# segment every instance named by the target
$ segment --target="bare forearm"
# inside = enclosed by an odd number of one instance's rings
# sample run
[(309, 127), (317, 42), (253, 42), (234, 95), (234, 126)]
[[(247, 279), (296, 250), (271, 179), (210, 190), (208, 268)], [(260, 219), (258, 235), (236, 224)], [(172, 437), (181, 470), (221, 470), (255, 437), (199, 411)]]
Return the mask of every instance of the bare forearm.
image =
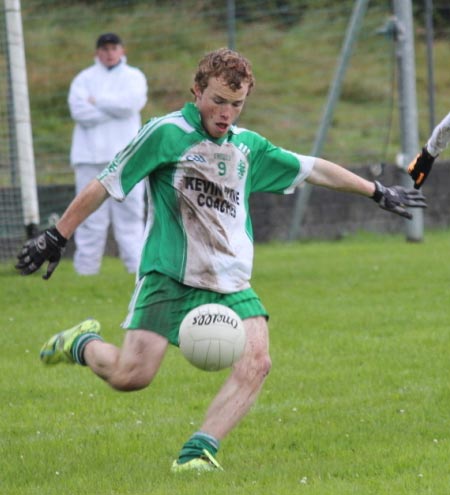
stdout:
[(359, 194), (364, 196), (371, 197), (375, 190), (375, 186), (373, 182), (369, 181), (334, 163), (317, 157), (311, 173), (307, 180), (308, 183), (340, 191), (349, 192)]
[(96, 179), (94, 179), (78, 194), (70, 204), (56, 225), (57, 230), (67, 239), (71, 237), (78, 226), (106, 200), (108, 196), (108, 193), (101, 183)]

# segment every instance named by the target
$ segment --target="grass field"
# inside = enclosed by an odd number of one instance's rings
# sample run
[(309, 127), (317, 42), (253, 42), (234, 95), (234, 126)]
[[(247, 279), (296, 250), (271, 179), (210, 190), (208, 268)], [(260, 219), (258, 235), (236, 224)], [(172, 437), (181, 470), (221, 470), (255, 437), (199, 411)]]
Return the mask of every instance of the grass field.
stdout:
[(218, 457), (226, 472), (201, 475), (172, 476), (169, 466), (184, 441), (200, 425), (204, 411), (227, 372), (207, 373), (194, 369), (172, 348), (155, 382), (145, 391), (127, 394), (115, 393), (87, 370), (76, 366), (42, 367), (37, 356), (41, 345), (48, 335), (91, 315), (102, 321), (105, 338), (119, 344), (123, 336), (118, 324), (125, 315), (133, 280), (117, 259), (106, 259), (102, 274), (88, 279), (75, 276), (70, 261), (64, 261), (48, 283), (37, 276), (19, 278), (8, 264), (0, 265), (1, 300), (0, 367), (1, 412), (0, 449), (0, 493), (7, 495), (103, 495), (234, 494), (383, 495), (446, 494), (450, 492), (450, 446), (449, 325), (450, 265), (447, 261), (450, 241), (449, 232), (427, 232), (423, 243), (412, 244), (399, 237), (360, 234), (342, 241), (256, 246), (254, 285), (270, 312), (272, 371), (257, 404), (243, 422), (223, 442)]

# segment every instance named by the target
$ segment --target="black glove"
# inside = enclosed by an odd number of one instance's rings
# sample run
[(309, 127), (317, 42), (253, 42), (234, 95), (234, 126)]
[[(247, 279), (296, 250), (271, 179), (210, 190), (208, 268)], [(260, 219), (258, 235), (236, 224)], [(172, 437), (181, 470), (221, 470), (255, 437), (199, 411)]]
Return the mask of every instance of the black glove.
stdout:
[(407, 169), (409, 174), (414, 181), (414, 188), (418, 189), (422, 186), (430, 172), (434, 161), (436, 157), (433, 157), (427, 150), (425, 146), (422, 150), (410, 164), (409, 164)]
[(401, 186), (386, 187), (377, 181), (375, 181), (375, 191), (372, 197), (373, 200), (378, 203), (381, 208), (399, 215), (408, 219), (412, 219), (412, 215), (404, 207), (426, 208), (425, 198), (422, 193), (414, 189), (407, 189)]
[(17, 257), (19, 261), (14, 267), (19, 270), (22, 275), (28, 275), (37, 271), (45, 261), (49, 261), (46, 274), (43, 275), (43, 279), (48, 280), (58, 264), (65, 249), (67, 241), (58, 231), (55, 227), (48, 229), (38, 236), (26, 242), (21, 251)]

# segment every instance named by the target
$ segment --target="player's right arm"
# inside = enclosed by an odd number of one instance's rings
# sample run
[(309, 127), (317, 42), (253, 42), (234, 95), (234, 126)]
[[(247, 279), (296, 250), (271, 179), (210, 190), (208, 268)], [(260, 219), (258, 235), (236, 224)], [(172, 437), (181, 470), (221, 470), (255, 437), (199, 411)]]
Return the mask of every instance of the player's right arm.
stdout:
[(71, 237), (78, 226), (105, 201), (108, 196), (107, 191), (96, 178), (79, 193), (68, 207), (61, 218), (55, 226), (46, 230), (41, 234), (25, 243), (17, 257), (18, 261), (15, 267), (19, 270), (22, 275), (28, 275), (35, 272), (47, 261), (49, 262), (46, 273), (42, 277), (48, 280), (59, 263), (66, 246), (67, 240)]
[(77, 195), (68, 207), (56, 225), (57, 229), (64, 238), (69, 239), (73, 234), (78, 226), (92, 213), (99, 208), (102, 203), (107, 199), (108, 195), (106, 190), (99, 180), (94, 179)]

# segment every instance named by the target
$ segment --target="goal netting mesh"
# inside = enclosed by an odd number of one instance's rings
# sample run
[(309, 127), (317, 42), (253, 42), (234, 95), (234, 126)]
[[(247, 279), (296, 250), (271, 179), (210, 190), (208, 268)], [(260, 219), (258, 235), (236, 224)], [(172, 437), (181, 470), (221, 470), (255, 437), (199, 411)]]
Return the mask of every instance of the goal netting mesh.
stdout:
[(17, 151), (15, 129), (13, 122), (13, 106), (11, 94), (11, 79), (8, 61), (9, 59), (7, 44), (6, 17), (4, 9), (0, 9), (0, 132), (0, 259), (6, 259), (12, 257), (24, 236), (23, 219), (19, 179), (19, 173), (17, 167)]

